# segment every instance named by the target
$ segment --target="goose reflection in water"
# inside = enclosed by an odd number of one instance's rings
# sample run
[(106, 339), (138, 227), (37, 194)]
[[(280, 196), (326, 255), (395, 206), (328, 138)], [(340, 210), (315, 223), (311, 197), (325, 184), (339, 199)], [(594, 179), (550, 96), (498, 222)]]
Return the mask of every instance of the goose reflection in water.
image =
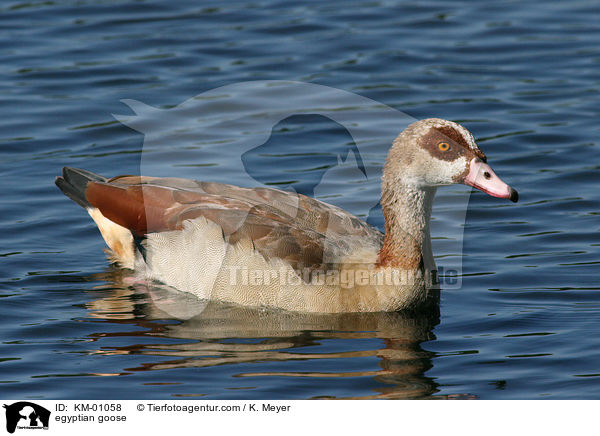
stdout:
[[(240, 372), (234, 376), (252, 380), (259, 387), (261, 377), (301, 378), (344, 378), (349, 383), (372, 383), (371, 394), (350, 398), (363, 399), (378, 398), (401, 399), (431, 398), (437, 391), (437, 384), (425, 374), (432, 366), (433, 353), (422, 349), (421, 343), (435, 339), (433, 329), (439, 322), (439, 291), (431, 291), (429, 305), (418, 312), (324, 314), (304, 314), (276, 310), (244, 307), (203, 301), (159, 285), (135, 284), (129, 287), (125, 271), (112, 266), (107, 273), (95, 275), (93, 279), (107, 281), (110, 287), (106, 295), (90, 300), (87, 305), (90, 317), (137, 328), (92, 335), (92, 340), (99, 341), (115, 336), (130, 337), (131, 344), (123, 346), (100, 347), (95, 353), (106, 355), (148, 355), (148, 361), (131, 368), (116, 368), (114, 375), (121, 375), (144, 371), (158, 371), (213, 367), (219, 365), (240, 365)], [(287, 399), (282, 380), (282, 391), (274, 399)], [(333, 393), (317, 398), (347, 398)], [(365, 369), (353, 370), (362, 359)], [(331, 359), (339, 360), (332, 371)], [(314, 398), (307, 387), (307, 398)], [(272, 362), (280, 362), (274, 370)], [(248, 370), (248, 363), (257, 369)], [(302, 362), (302, 368), (298, 370), (298, 362)], [(148, 344), (149, 338), (157, 340)], [(332, 349), (333, 340), (338, 341)]]

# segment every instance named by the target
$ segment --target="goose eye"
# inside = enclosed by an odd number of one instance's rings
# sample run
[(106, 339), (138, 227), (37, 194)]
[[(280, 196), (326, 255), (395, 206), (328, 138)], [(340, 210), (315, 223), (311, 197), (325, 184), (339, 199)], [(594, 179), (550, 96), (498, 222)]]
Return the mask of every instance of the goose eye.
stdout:
[(437, 144), (439, 145), (438, 146), (439, 150), (443, 151), (447, 151), (451, 148), (450, 147), (449, 143), (445, 142), (441, 142)]

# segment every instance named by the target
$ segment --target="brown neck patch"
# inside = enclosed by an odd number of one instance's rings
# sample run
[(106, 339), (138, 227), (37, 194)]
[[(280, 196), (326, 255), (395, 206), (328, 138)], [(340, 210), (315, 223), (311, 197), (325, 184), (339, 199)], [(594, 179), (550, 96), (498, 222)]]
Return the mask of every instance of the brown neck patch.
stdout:
[(415, 270), (423, 266), (423, 262), (420, 247), (409, 247), (407, 248), (394, 246), (396, 245), (387, 236), (379, 253), (376, 265), (378, 267), (390, 267), (408, 270)]

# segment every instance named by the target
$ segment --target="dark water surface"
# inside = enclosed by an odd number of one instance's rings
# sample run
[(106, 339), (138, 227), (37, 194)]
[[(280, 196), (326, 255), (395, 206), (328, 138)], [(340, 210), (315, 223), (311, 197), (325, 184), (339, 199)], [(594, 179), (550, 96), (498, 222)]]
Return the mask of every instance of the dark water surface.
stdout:
[[(0, 5), (0, 181), (0, 398), (182, 398), (231, 399), (378, 398), (591, 399), (600, 397), (600, 170), (600, 16), (600, 2), (595, 1), (397, 2), (228, 2), (224, 4), (176, 1), (61, 0), (44, 2), (3, 1)], [(465, 220), (453, 215), (469, 191), (461, 186), (440, 189), (433, 222), (434, 250), (440, 267), (459, 260), (461, 286), (442, 289), (439, 313), (311, 316), (212, 304), (190, 318), (199, 302), (158, 289), (124, 284), (103, 254), (104, 243), (86, 213), (61, 194), (52, 181), (64, 165), (86, 168), (108, 176), (139, 172), (143, 154), (161, 161), (163, 173), (247, 185), (249, 173), (256, 182), (290, 187), (312, 196), (331, 167), (323, 197), (380, 225), (377, 181), (336, 163), (353, 142), (346, 129), (290, 99), (290, 107), (300, 113), (277, 124), (268, 142), (237, 155), (228, 155), (222, 127), (227, 115), (215, 110), (201, 140), (170, 127), (161, 133), (182, 150), (194, 149), (198, 160), (186, 163), (185, 154), (166, 161), (160, 151), (144, 143), (144, 136), (116, 120), (112, 114), (134, 114), (122, 99), (137, 100), (165, 111), (216, 87), (252, 80), (292, 80), (330, 86), (371, 98), (415, 118), (439, 117), (461, 122), (472, 131), (497, 173), (521, 193), (517, 205), (476, 192), (470, 196)], [(386, 150), (376, 119), (364, 119), (368, 140)], [(363, 163), (366, 168), (381, 168), (385, 153), (367, 153)], [(232, 141), (252, 129), (228, 132)], [(465, 231), (457, 251), (453, 234)]]

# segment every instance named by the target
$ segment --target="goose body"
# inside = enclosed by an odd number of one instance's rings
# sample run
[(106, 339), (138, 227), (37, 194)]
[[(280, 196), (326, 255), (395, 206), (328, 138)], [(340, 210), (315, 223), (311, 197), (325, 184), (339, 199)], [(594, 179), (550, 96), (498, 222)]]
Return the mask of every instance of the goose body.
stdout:
[(396, 138), (387, 157), (383, 173), (381, 202), (385, 219), (385, 235), (345, 210), (305, 196), (268, 188), (244, 188), (225, 184), (184, 179), (137, 176), (120, 176), (108, 179), (88, 171), (65, 167), (55, 182), (65, 194), (86, 209), (96, 223), (115, 261), (146, 279), (157, 280), (181, 291), (196, 294), (199, 298), (220, 300), (248, 306), (263, 306), (295, 311), (328, 313), (394, 311), (417, 306), (426, 299), (429, 284), (426, 271), (434, 269), (429, 232), (429, 220), (436, 187), (456, 183), (466, 183), (494, 196), (517, 200), (517, 193), (497, 177), (486, 162), (486, 158), (465, 128), (453, 122), (432, 118), (413, 123)]

